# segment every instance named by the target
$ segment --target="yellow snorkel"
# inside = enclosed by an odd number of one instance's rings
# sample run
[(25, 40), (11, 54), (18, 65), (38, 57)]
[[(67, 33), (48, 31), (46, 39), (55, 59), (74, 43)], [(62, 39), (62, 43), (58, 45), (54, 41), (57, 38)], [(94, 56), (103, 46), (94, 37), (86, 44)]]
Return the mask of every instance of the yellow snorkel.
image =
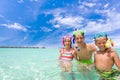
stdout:
[(109, 48), (114, 46), (114, 42), (110, 39), (108, 39), (105, 45), (106, 48)]

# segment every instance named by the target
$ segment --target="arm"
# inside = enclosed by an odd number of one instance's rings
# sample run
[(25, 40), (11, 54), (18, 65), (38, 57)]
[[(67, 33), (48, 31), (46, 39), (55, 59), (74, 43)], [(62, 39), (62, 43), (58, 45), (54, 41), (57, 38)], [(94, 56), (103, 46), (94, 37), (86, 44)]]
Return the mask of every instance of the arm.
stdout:
[(91, 43), (89, 44), (88, 45), (91, 52), (92, 53), (96, 51), (97, 51), (97, 49), (95, 45)]
[(62, 52), (61, 54), (62, 49), (61, 48), (59, 52), (60, 54), (58, 60), (60, 60), (62, 56)]
[(118, 55), (114, 50), (113, 54), (114, 52), (113, 57), (114, 61), (120, 72), (120, 60)]
[(96, 51), (97, 51), (97, 49), (95, 45), (94, 44), (90, 45), (92, 46), (93, 52)]
[(89, 70), (94, 67), (95, 67), (95, 51), (94, 54), (94, 60), (92, 64), (91, 64), (87, 67)]
[(78, 61), (77, 54), (75, 50), (74, 49), (74, 54), (73, 52), (74, 58), (77, 62)]
[(94, 60), (92, 64), (92, 67), (95, 67), (96, 57), (95, 59), (96, 52), (95, 50), (94, 55)]

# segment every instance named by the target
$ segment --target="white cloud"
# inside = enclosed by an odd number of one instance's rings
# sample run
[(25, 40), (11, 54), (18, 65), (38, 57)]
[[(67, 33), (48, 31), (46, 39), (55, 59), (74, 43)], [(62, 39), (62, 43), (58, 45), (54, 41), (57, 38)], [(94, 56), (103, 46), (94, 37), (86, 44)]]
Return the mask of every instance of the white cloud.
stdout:
[(92, 7), (96, 5), (95, 3), (85, 2), (82, 3), (82, 4), (89, 7)]
[(56, 27), (54, 28), (60, 28), (60, 26), (61, 25), (57, 24), (52, 26)]
[(119, 32), (118, 34), (108, 35), (109, 38), (113, 40), (114, 44), (114, 47), (120, 48), (120, 42), (119, 44), (120, 38)]
[(62, 26), (71, 27), (76, 27), (76, 28), (81, 26), (81, 25), (83, 18), (79, 16), (79, 17), (70, 16), (62, 17), (62, 15), (57, 15), (57, 17), (56, 15), (54, 19), (50, 21), (54, 26), (58, 28), (58, 27)]
[(41, 27), (42, 31), (47, 32), (49, 32), (53, 30), (47, 27)]
[(104, 5), (104, 8), (107, 8), (109, 5), (109, 3), (108, 3)]
[(67, 13), (68, 11), (68, 9), (66, 8), (60, 9), (62, 8), (59, 8), (55, 9), (44, 12), (46, 15), (51, 14), (53, 14), (54, 18), (55, 19), (53, 19), (48, 22), (53, 24), (53, 27), (58, 28), (62, 27), (62, 26), (66, 27), (64, 26), (69, 27), (76, 27), (76, 28), (81, 26), (81, 24), (83, 20), (84, 19), (80, 16), (72, 16), (72, 14), (71, 13)]
[[(120, 19), (119, 21), (120, 17), (120, 14), (115, 12), (109, 12), (111, 11), (107, 12), (106, 18), (107, 16), (107, 18), (105, 22), (102, 22), (90, 21), (87, 22), (87, 27), (86, 25), (85, 29), (90, 32), (102, 31), (107, 32), (114, 31), (120, 29)], [(101, 19), (101, 21), (102, 21), (102, 20)]]
[[(110, 7), (109, 9), (109, 6), (111, 6), (110, 3), (108, 3), (104, 5), (101, 4), (103, 3), (99, 3), (99, 5), (96, 3), (92, 3), (84, 2), (81, 4), (80, 2), (78, 3), (82, 5), (77, 6), (76, 10), (74, 11), (79, 14), (77, 14), (74, 16), (73, 17), (72, 12), (67, 12), (67, 8), (59, 9), (61, 8), (57, 9), (56, 9), (46, 12), (48, 14), (53, 14), (54, 18), (54, 19), (49, 22), (52, 23), (55, 28), (60, 28), (62, 26), (67, 26), (64, 28), (69, 27), (73, 27), (73, 28), (75, 27), (80, 28), (82, 28), (80, 27), (84, 25), (85, 22), (85, 26), (84, 28), (87, 34), (93, 34), (101, 31), (109, 33), (114, 32), (119, 29), (120, 29), (120, 13), (116, 11), (115, 7)], [(101, 15), (101, 17), (103, 18), (92, 21), (89, 19), (83, 16), (86, 16), (93, 15), (88, 13), (92, 13), (90, 12), (95, 13)], [(115, 44), (119, 41), (118, 37), (120, 36), (113, 36)], [(120, 48), (120, 43), (118, 46), (118, 44), (114, 46), (118, 47), (119, 46)], [(99, 8), (101, 7), (104, 9)], [(120, 33), (116, 33), (119, 34), (120, 34)], [(76, 11), (77, 10), (79, 11)], [(84, 15), (81, 15), (82, 14)]]
[(89, 21), (87, 23), (87, 27), (86, 25), (85, 29), (89, 35), (90, 34), (93, 33), (94, 35), (94, 33), (103, 31), (104, 32), (110, 33), (115, 32), (108, 37), (112, 38), (115, 44), (115, 47), (119, 47), (120, 49), (120, 42), (119, 44), (120, 38), (119, 40), (120, 36), (120, 34), (119, 36), (120, 32), (116, 32), (116, 30), (120, 30), (120, 13), (119, 13), (115, 11), (110, 11), (109, 9), (107, 13), (106, 11), (106, 15), (107, 19), (105, 22), (101, 21), (103, 22)]
[(0, 24), (0, 25), (5, 27), (14, 29), (21, 30), (26, 32), (27, 30), (25, 27), (18, 23), (15, 23), (11, 24)]
[[(120, 48), (120, 43), (119, 42), (120, 42), (120, 38), (117, 37), (117, 36), (115, 36), (117, 38), (113, 39), (114, 42), (114, 47)], [(120, 37), (120, 36), (119, 37)]]
[(87, 21), (87, 25), (84, 29), (87, 31), (89, 32), (87, 33), (95, 32), (93, 33), (101, 31), (106, 32), (112, 31), (114, 29), (111, 25), (111, 24), (108, 23), (110, 22), (106, 23), (106, 24), (93, 21), (89, 21), (88, 23)]

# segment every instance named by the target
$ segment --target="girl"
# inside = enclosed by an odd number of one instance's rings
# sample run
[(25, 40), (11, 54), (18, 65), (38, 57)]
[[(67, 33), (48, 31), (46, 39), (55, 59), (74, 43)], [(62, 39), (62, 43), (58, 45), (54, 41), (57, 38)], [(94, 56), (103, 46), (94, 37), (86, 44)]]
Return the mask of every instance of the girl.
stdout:
[(72, 70), (72, 62), (71, 61), (73, 60), (74, 54), (73, 56), (74, 50), (72, 47), (72, 41), (71, 43), (72, 37), (68, 36), (64, 36), (62, 39), (62, 40), (64, 47), (65, 48), (61, 48), (60, 51), (59, 62), (60, 60), (60, 65), (62, 69), (62, 71), (67, 72), (71, 72)]

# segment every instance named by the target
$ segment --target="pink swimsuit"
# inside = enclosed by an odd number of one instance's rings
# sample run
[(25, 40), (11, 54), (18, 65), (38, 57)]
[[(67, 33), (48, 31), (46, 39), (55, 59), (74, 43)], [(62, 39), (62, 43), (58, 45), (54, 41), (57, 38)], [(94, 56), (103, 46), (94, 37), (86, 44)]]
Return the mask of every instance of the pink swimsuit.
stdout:
[(73, 59), (73, 50), (69, 51), (65, 51), (63, 48), (61, 51), (62, 55), (61, 60), (64, 61), (72, 61)]

